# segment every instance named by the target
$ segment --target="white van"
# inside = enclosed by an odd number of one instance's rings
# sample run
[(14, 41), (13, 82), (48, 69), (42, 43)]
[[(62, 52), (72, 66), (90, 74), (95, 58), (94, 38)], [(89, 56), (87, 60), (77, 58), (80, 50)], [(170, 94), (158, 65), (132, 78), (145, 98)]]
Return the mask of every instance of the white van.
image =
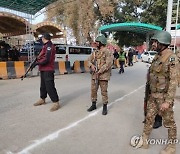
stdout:
[(93, 48), (92, 47), (80, 46), (63, 45), (55, 45), (56, 47), (56, 54), (55, 61), (70, 61), (71, 66), (73, 66), (74, 61), (78, 60), (79, 61), (83, 61), (87, 60), (90, 55), (93, 51)]

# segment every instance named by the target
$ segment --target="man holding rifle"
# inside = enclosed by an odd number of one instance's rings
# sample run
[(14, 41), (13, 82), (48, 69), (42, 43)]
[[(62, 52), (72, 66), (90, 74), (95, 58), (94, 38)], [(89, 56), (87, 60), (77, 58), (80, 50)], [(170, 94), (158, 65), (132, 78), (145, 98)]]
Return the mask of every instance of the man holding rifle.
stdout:
[(52, 43), (50, 34), (46, 33), (42, 35), (42, 40), (44, 44), (44, 45), (38, 57), (37, 56), (37, 60), (32, 67), (32, 69), (37, 65), (39, 65), (40, 76), (41, 80), (40, 89), (40, 100), (37, 101), (34, 105), (34, 106), (38, 106), (46, 104), (45, 100), (48, 94), (53, 103), (53, 105), (50, 111), (55, 111), (59, 109), (60, 108), (59, 99), (55, 86), (54, 79), (54, 67), (55, 55), (56, 51), (55, 47)]
[(91, 87), (91, 96), (92, 104), (90, 108), (86, 111), (90, 112), (96, 109), (97, 94), (98, 88), (100, 85), (103, 104), (103, 109), (102, 114), (105, 115), (107, 114), (108, 95), (108, 90), (107, 92), (108, 84), (108, 80), (110, 80), (111, 73), (111, 69), (113, 62), (113, 53), (106, 47), (107, 41), (107, 40), (104, 35), (101, 35), (97, 37), (95, 41), (96, 41), (97, 50), (94, 51), (91, 55), (89, 59), (89, 66), (91, 70), (92, 74)]

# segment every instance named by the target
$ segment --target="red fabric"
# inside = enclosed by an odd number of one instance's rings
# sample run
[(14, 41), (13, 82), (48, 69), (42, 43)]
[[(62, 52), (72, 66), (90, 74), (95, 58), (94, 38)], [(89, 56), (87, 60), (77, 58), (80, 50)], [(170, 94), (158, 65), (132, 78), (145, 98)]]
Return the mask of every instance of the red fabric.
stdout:
[(51, 47), (50, 45), (51, 49), (51, 52), (50, 59), (48, 63), (44, 65), (39, 65), (39, 71), (54, 71), (54, 63), (55, 59), (56, 49), (54, 45), (50, 42), (49, 42), (45, 44), (42, 49), (39, 56), (38, 57), (38, 63), (40, 63), (46, 60), (47, 48), (48, 46), (49, 48), (48, 43), (51, 43)]

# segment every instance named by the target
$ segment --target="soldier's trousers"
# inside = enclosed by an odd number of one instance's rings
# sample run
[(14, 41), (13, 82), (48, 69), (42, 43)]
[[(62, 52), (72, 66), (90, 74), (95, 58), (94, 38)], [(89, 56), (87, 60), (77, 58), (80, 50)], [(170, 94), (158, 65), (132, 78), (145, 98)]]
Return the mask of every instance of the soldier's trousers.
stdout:
[(144, 128), (143, 133), (144, 133), (148, 136), (149, 136), (152, 130), (155, 118), (155, 117), (158, 113), (161, 117), (162, 116), (164, 128), (165, 126), (168, 130), (168, 139), (176, 139), (177, 134), (177, 130), (176, 125), (174, 120), (174, 116), (173, 105), (171, 105), (168, 109), (164, 111), (160, 111), (160, 108), (161, 104), (165, 102), (163, 98), (156, 98), (150, 97), (150, 98), (147, 104), (147, 108), (146, 123), (144, 124)]
[(97, 92), (100, 85), (102, 98), (104, 104), (107, 104), (108, 102), (108, 90), (107, 92), (108, 85), (108, 81), (106, 80), (99, 80), (98, 84), (99, 82), (98, 87), (95, 83), (95, 81), (93, 78), (91, 81), (91, 98), (92, 102), (97, 101)]

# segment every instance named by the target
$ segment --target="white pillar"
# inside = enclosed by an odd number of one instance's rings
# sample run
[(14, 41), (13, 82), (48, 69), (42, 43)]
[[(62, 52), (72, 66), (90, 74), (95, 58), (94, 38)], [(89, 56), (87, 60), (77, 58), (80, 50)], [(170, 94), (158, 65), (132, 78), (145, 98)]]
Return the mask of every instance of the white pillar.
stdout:
[(171, 22), (172, 14), (173, 0), (168, 0), (168, 4), (167, 13), (166, 28), (166, 31), (171, 32)]

